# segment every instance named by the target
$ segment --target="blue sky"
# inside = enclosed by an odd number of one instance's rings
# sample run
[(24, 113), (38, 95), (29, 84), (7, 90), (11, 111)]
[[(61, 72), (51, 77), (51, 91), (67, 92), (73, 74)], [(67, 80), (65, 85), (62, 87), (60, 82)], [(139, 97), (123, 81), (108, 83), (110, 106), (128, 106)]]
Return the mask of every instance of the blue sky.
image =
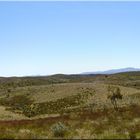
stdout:
[(114, 68), (133, 67), (140, 67), (139, 59), (140, 61), (140, 2), (0, 2), (0, 74), (2, 76), (9, 76), (40, 75), (45, 75), (59, 73), (78, 73), (90, 71), (105, 70)]

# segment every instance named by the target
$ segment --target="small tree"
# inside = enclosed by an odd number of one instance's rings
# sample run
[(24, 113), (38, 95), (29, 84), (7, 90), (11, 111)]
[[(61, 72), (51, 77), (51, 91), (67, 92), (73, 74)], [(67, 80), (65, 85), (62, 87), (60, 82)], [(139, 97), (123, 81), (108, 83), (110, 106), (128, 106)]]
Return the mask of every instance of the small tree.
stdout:
[(109, 96), (108, 94), (108, 99), (110, 99), (112, 104), (113, 105), (115, 110), (118, 110), (117, 100), (120, 99), (122, 99), (122, 96), (121, 91), (119, 87), (109, 86), (108, 85), (108, 90)]

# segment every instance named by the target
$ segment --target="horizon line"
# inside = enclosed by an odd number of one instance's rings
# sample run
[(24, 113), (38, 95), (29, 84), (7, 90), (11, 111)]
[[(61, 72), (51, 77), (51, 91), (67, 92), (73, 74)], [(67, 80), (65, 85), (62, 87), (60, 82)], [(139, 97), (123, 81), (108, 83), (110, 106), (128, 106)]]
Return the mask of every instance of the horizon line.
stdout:
[[(29, 74), (25, 75), (10, 75), (8, 76), (4, 75), (0, 75), (0, 78), (5, 78), (20, 77), (42, 77), (46, 76), (61, 75), (83, 75), (81, 74), (85, 75), (83, 74), (89, 75), (91, 74), (90, 73), (97, 74), (102, 74), (100, 73), (105, 72), (113, 70), (119, 70), (123, 69), (121, 70), (126, 69), (139, 69), (138, 71), (140, 71), (140, 70), (140, 66), (139, 68), (137, 67), (125, 67), (123, 68), (115, 68), (103, 70), (90, 71), (86, 71), (77, 73), (65, 73), (61, 72), (63, 73), (60, 72), (56, 73), (44, 74), (32, 74), (34, 75), (31, 74), (27, 75)], [(133, 72), (133, 71), (125, 71), (128, 72)], [(120, 73), (124, 73), (122, 72), (117, 72)], [(86, 74), (87, 73), (89, 73), (90, 74)], [(135, 72), (137, 71), (134, 71), (134, 73)]]

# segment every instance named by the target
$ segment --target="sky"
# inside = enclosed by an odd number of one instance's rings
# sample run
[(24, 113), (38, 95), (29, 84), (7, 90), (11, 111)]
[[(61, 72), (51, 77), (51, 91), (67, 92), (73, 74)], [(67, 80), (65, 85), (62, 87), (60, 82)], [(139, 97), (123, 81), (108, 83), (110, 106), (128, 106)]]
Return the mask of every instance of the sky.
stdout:
[(47, 75), (59, 73), (70, 74), (75, 74), (83, 72), (113, 69), (115, 68), (134, 67), (140, 68), (139, 59), (140, 61), (140, 2), (71, 2), (20, 2), (12, 2), (0, 2), (0, 76), (16, 76), (39, 75)]

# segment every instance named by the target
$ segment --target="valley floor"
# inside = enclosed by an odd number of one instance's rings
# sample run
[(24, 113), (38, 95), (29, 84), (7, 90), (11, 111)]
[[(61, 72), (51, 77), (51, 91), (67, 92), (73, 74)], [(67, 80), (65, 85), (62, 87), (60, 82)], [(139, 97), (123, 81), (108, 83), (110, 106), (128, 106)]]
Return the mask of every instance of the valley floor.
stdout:
[[(97, 80), (98, 81), (88, 82), (64, 83), (49, 84), (43, 85), (33, 85), (13, 87), (8, 85), (0, 89), (0, 139), (46, 139), (57, 138), (61, 139), (65, 138), (70, 139), (136, 139), (140, 139), (140, 90), (138, 86), (134, 87), (132, 85), (128, 86), (124, 86), (121, 82), (110, 84), (103, 81)], [(122, 96), (121, 100), (117, 99), (117, 111), (114, 107), (111, 101), (108, 97), (108, 87), (110, 86), (119, 88)]]

